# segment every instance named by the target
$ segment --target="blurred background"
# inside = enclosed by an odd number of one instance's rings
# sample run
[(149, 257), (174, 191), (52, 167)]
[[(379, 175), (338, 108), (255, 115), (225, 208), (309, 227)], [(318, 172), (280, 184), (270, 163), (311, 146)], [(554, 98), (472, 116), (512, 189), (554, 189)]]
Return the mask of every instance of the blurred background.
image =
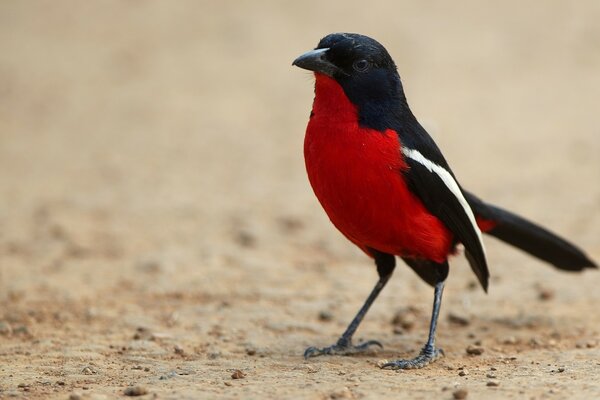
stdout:
[[(259, 347), (275, 342), (273, 355), (285, 354), (294, 360), (308, 344), (329, 344), (352, 316), (377, 278), (372, 263), (335, 231), (315, 199), (305, 176), (301, 144), (313, 96), (312, 75), (290, 65), (296, 56), (316, 46), (320, 37), (335, 31), (359, 32), (380, 40), (396, 60), (412, 110), (437, 141), (464, 186), (485, 198), (547, 225), (584, 247), (596, 260), (600, 257), (600, 128), (600, 3), (593, 1), (556, 1), (448, 2), (424, 1), (339, 2), (305, 1), (106, 1), (3, 1), (0, 5), (0, 327), (5, 331), (2, 355), (25, 365), (54, 349), (53, 367), (39, 366), (32, 374), (45, 377), (50, 369), (62, 377), (68, 391), (81, 386), (81, 353), (92, 354), (89, 343), (122, 343), (138, 328), (169, 330), (193, 354), (202, 362), (210, 352), (240, 362), (248, 341)], [(542, 303), (541, 314), (551, 310), (559, 318), (581, 309), (581, 325), (600, 297), (582, 293), (582, 284), (592, 292), (597, 278), (560, 274), (493, 241), (489, 241), (492, 274), (497, 277), (490, 296), (461, 293), (472, 277), (462, 257), (454, 263), (447, 300), (465, 313), (489, 316), (504, 306), (507, 318), (525, 311), (523, 302), (536, 299), (540, 283), (559, 298), (552, 304)], [(373, 311), (371, 332), (380, 338), (393, 309), (410, 301), (428, 310), (431, 292), (403, 268)], [(162, 352), (169, 344), (139, 351), (146, 362), (171, 368)], [(321, 327), (315, 316), (321, 309), (334, 310), (335, 323)], [(14, 374), (3, 390), (16, 390), (24, 375)], [(16, 354), (33, 340), (39, 340), (29, 356)], [(31, 390), (46, 394), (59, 389), (38, 388), (32, 383)], [(88, 385), (108, 385), (96, 375)], [(194, 379), (217, 379), (209, 372)], [(216, 326), (231, 340), (221, 341)], [(597, 325), (586, 334), (597, 339)], [(403, 343), (391, 338), (397, 350)]]

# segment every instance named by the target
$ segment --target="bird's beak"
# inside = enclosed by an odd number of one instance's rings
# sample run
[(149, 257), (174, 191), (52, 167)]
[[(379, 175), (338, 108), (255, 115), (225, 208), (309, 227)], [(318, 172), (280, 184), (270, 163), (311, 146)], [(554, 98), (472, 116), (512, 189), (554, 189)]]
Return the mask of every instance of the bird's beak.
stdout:
[(335, 72), (339, 71), (339, 68), (329, 61), (325, 56), (329, 48), (322, 48), (320, 49), (312, 50), (305, 53), (300, 56), (293, 61), (292, 65), (308, 70), (325, 74), (332, 77)]

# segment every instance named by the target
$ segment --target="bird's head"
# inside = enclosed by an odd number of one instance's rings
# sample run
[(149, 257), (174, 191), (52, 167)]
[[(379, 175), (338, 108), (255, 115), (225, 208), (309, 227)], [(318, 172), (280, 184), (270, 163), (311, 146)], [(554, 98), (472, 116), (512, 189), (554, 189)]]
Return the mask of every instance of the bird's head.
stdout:
[(360, 114), (377, 112), (383, 110), (397, 109), (406, 103), (401, 81), (396, 69), (396, 65), (387, 51), (380, 43), (370, 37), (353, 33), (332, 33), (321, 39), (316, 48), (303, 54), (293, 61), (293, 65), (315, 72), (318, 87), (319, 79), (333, 79), (342, 87), (347, 97), (358, 109)]

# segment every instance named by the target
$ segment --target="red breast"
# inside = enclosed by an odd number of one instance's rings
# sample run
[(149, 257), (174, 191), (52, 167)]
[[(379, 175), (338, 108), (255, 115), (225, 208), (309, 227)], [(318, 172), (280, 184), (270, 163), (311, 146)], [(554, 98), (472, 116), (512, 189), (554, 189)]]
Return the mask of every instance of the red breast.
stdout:
[(422, 257), (438, 262), (444, 262), (452, 249), (452, 235), (436, 217), (430, 214), (416, 196), (411, 193), (402, 177), (402, 170), (408, 168), (401, 155), (399, 137), (393, 130), (381, 132), (359, 126), (357, 109), (349, 100), (340, 85), (333, 79), (321, 74), (316, 74), (315, 96), (312, 113), (306, 132), (304, 150), (306, 166), (310, 182), (317, 197), (334, 225), (349, 239), (368, 253), (368, 247), (384, 252), (404, 256)]

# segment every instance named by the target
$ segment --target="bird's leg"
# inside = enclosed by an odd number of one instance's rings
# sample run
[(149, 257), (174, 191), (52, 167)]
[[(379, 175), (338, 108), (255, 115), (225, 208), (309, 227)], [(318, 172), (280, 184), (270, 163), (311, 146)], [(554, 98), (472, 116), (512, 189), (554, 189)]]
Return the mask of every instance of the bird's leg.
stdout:
[(445, 281), (443, 280), (435, 283), (434, 299), (432, 315), (427, 343), (424, 346), (418, 356), (413, 359), (408, 360), (402, 359), (394, 361), (385, 364), (380, 368), (387, 369), (391, 369), (395, 370), (402, 369), (415, 369), (422, 368), (437, 360), (439, 358), (444, 355), (443, 350), (435, 347), (435, 336), (443, 291)]
[(322, 355), (349, 355), (367, 351), (372, 346), (384, 347), (377, 340), (370, 340), (354, 346), (351, 339), (370, 307), (386, 284), (391, 276), (395, 266), (395, 259), (393, 255), (378, 252), (371, 250), (375, 257), (375, 261), (379, 275), (379, 279), (372, 291), (359, 311), (345, 331), (335, 344), (324, 348), (310, 347), (305, 350), (304, 355), (305, 359)]

